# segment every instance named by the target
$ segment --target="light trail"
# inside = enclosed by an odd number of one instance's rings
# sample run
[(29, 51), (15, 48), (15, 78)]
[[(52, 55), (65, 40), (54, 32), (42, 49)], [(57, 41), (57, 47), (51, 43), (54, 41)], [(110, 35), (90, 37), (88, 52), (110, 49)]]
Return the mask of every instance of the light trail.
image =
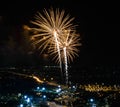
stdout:
[(39, 83), (43, 83), (42, 79), (41, 81), (37, 76), (28, 76), (31, 77), (37, 81)]
[(54, 31), (54, 36), (57, 48), (57, 49), (59, 60), (61, 72), (62, 74), (62, 67), (61, 58), (60, 49), (58, 41), (57, 37), (58, 38), (57, 34), (58, 35), (56, 31)]
[(33, 78), (36, 82), (41, 83), (45, 82), (41, 80), (37, 77), (38, 76), (24, 74), (20, 73), (13, 72), (7, 71), (7, 72), (15, 75), (22, 76), (28, 78), (26, 77), (31, 78)]
[(64, 54), (65, 66), (66, 78), (66, 86), (68, 83), (68, 69), (67, 56), (66, 51), (66, 47), (63, 48)]

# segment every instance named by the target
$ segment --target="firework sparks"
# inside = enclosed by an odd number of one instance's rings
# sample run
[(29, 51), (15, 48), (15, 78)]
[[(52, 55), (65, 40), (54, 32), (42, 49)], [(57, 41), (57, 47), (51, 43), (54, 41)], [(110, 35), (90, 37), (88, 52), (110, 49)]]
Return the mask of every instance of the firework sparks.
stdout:
[(59, 9), (56, 9), (55, 13), (53, 9), (50, 9), (47, 13), (47, 10), (42, 11), (44, 12), (43, 15), (40, 13), (38, 13), (35, 17), (35, 18), (37, 20), (33, 21), (30, 22), (38, 27), (32, 28), (30, 29), (35, 31), (39, 32), (31, 37), (34, 37), (33, 45), (40, 44), (39, 47), (39, 49), (45, 50), (43, 49), (47, 48), (48, 45), (52, 44), (55, 39), (54, 36), (55, 38), (54, 33), (55, 35), (55, 31), (57, 35), (55, 36), (58, 36), (62, 34), (60, 33), (64, 31), (64, 30), (69, 28), (70, 29), (74, 29), (75, 26), (70, 22), (72, 22), (74, 18), (70, 18), (70, 16), (69, 15), (65, 15), (65, 11), (63, 9), (60, 13)]
[(39, 32), (31, 37), (34, 38), (33, 44), (39, 47), (37, 48), (42, 50), (41, 51), (42, 53), (45, 49), (50, 47), (55, 41), (55, 45), (57, 48), (58, 55), (61, 71), (62, 69), (61, 59), (59, 46), (58, 39), (61, 34), (65, 29), (69, 29), (74, 30), (75, 27), (76, 26), (71, 23), (74, 19), (75, 18), (70, 18), (70, 15), (65, 15), (65, 11), (64, 10), (60, 11), (58, 10), (60, 9), (56, 9), (55, 11), (52, 9), (51, 8), (48, 12), (46, 9), (43, 12), (43, 16), (42, 14), (38, 12), (38, 13), (35, 17), (35, 21), (32, 21), (30, 22), (36, 26), (38, 27), (32, 28), (30, 29), (35, 31)]
[[(80, 45), (81, 47), (80, 39), (80, 35), (75, 33), (76, 32), (72, 32), (68, 31), (70, 32), (65, 33), (62, 39), (61, 40), (61, 46), (60, 44), (61, 48), (61, 49), (65, 47), (66, 47), (66, 51), (68, 62), (73, 61), (73, 59), (77, 56), (78, 56), (79, 49), (78, 48)], [(62, 55), (63, 57), (64, 60), (64, 54)]]
[[(58, 42), (59, 44), (60, 52), (62, 61), (63, 63), (65, 59), (64, 56), (65, 58), (64, 53), (64, 48), (66, 48), (66, 53), (67, 59), (68, 61), (66, 62), (71, 63), (69, 62), (73, 61), (73, 59), (77, 56), (78, 56), (79, 49), (78, 48), (80, 45), (81, 47), (80, 39), (80, 35), (75, 32), (67, 31), (65, 31), (62, 35), (62, 37), (61, 35), (58, 41), (60, 42)], [(59, 61), (58, 57), (57, 50), (54, 46), (55, 45), (52, 46), (51, 44), (51, 47), (49, 49), (50, 54), (55, 57), (52, 58), (56, 60)]]
[[(61, 36), (60, 37), (58, 41), (60, 42), (58, 42), (59, 44), (60, 52), (62, 63), (63, 61), (65, 66), (66, 80), (66, 84), (68, 84), (68, 63), (69, 63), (77, 56), (78, 56), (79, 49), (78, 48), (80, 45), (81, 47), (80, 39), (80, 35), (75, 32), (76, 31), (65, 30)], [(51, 46), (49, 51), (52, 56), (55, 56), (52, 58), (56, 60), (56, 58), (58, 62), (59, 61), (58, 57), (57, 50), (54, 46), (55, 45)]]
[(77, 25), (73, 25), (72, 22), (74, 19), (75, 18), (70, 18), (70, 15), (65, 15), (65, 11), (64, 10), (60, 11), (57, 8), (55, 11), (52, 9), (48, 10), (48, 11), (45, 9), (42, 14), (38, 12), (38, 14), (36, 14), (35, 19), (36, 20), (30, 22), (36, 26), (30, 29), (37, 33), (32, 35), (32, 39), (34, 47), (35, 46), (37, 46), (38, 49), (41, 49), (41, 53), (46, 49), (48, 49), (48, 53), (50, 53), (50, 55), (54, 55), (53, 59), (55, 59), (57, 63), (58, 62), (59, 62), (61, 70), (62, 73), (62, 61), (65, 65), (66, 76), (66, 80), (68, 83), (68, 63), (73, 60), (75, 56), (78, 56), (78, 46), (82, 45), (79, 43), (80, 37), (76, 32), (75, 27)]
[(54, 35), (55, 41), (57, 48), (58, 56), (60, 64), (60, 68), (62, 68), (61, 59), (60, 50), (58, 40), (57, 36), (58, 38), (57, 33), (58, 32), (54, 31)]
[(66, 52), (66, 47), (64, 47), (63, 50), (64, 54), (65, 66), (65, 70), (66, 72), (65, 71), (66, 75), (66, 84), (68, 84), (68, 65)]
[(80, 46), (81, 45), (79, 41), (80, 41), (80, 39), (79, 35), (74, 32), (70, 33), (70, 31), (65, 31), (65, 33), (62, 39), (61, 38), (62, 42), (61, 40), (61, 45), (60, 45), (62, 49), (60, 49), (64, 51), (62, 53), (61, 51), (63, 58), (61, 59), (64, 59), (65, 66), (66, 80), (66, 84), (68, 84), (68, 78), (69, 80), (68, 76), (69, 78), (68, 73), (68, 62), (70, 62), (70, 60), (73, 61), (73, 59), (76, 55), (77, 56), (79, 55), (77, 54), (79, 50), (78, 51), (78, 46)]

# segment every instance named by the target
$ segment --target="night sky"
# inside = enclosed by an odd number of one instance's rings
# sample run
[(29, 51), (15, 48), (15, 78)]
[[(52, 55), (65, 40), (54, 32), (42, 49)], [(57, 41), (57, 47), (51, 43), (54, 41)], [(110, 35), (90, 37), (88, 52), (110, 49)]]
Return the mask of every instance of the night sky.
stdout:
[[(16, 0), (16, 2), (9, 2), (6, 0), (4, 0), (4, 3), (0, 3), (0, 34), (1, 38), (0, 42), (0, 50), (4, 49), (3, 48), (3, 41), (4, 41), (11, 35), (17, 36), (17, 35), (20, 31), (21, 26), (27, 24), (29, 25), (29, 21), (33, 18), (36, 12), (38, 11), (43, 12), (41, 11), (45, 8), (50, 8), (50, 7), (63, 9), (73, 17), (75, 17), (75, 24), (78, 24), (77, 30), (81, 35), (82, 42), (82, 46), (80, 48), (79, 58), (74, 59), (74, 64), (83, 65), (93, 65), (97, 64), (104, 65), (119, 65), (120, 55), (119, 49), (120, 43), (119, 36), (120, 21), (119, 12), (120, 6), (119, 8), (119, 3), (111, 2), (106, 3), (104, 2), (80, 2), (80, 0), (32, 0), (28, 0), (24, 1)], [(7, 59), (5, 57), (4, 59), (2, 55), (0, 56), (4, 63), (5, 63)], [(14, 31), (18, 32), (14, 34), (13, 30)], [(11, 34), (8, 33), (11, 32)], [(10, 53), (5, 53), (8, 54)]]

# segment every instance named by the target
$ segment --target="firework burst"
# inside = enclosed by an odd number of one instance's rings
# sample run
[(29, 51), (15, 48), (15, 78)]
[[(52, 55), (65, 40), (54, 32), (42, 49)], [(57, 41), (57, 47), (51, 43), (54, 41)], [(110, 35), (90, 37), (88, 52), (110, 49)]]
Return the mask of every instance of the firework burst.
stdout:
[[(58, 41), (60, 50), (61, 58), (62, 62), (66, 63), (65, 62), (65, 57), (64, 50), (66, 50), (66, 54), (67, 60), (68, 63), (72, 62), (75, 57), (80, 55), (78, 55), (79, 51), (79, 46), (81, 46), (80, 39), (80, 35), (75, 32), (76, 31), (65, 30), (58, 40), (59, 42)], [(49, 52), (53, 57), (54, 55), (53, 59), (56, 59), (54, 60), (59, 61), (57, 52), (57, 48), (55, 46), (55, 42), (54, 45), (53, 43), (49, 49)]]
[[(65, 30), (61, 36), (60, 37), (58, 41), (60, 42), (58, 42), (59, 44), (60, 52), (62, 63), (63, 61), (65, 66), (66, 80), (66, 84), (68, 84), (68, 63), (69, 63), (77, 56), (78, 56), (79, 49), (78, 49), (80, 45), (81, 47), (80, 39), (80, 35), (75, 32), (76, 31)], [(59, 61), (58, 57), (57, 50), (54, 45), (55, 45), (54, 43), (53, 46), (50, 47), (49, 51), (52, 56), (54, 56), (53, 59), (56, 59), (54, 60)]]
[[(68, 29), (68, 28), (72, 30), (72, 29), (76, 28), (74, 27), (76, 26), (71, 23), (72, 22), (74, 18), (70, 18), (70, 15), (65, 15), (65, 11), (64, 10), (60, 11), (59, 12), (59, 8), (58, 10), (57, 8), (55, 12), (53, 9), (51, 9), (48, 11), (45, 9), (44, 8), (43, 15), (42, 14), (38, 12), (35, 16), (35, 20), (30, 22), (35, 25), (37, 26), (33, 28), (30, 29), (35, 31), (37, 32), (39, 32), (31, 37), (34, 38), (35, 42), (34, 40), (33, 43), (34, 45), (39, 44), (40, 44), (38, 48), (38, 49), (42, 49), (41, 53), (46, 47), (47, 49), (47, 46), (53, 43), (54, 40), (56, 43), (55, 39), (58, 38), (59, 34), (60, 36), (61, 34), (64, 30)], [(56, 37), (55, 35), (56, 33)]]
[(60, 9), (56, 9), (55, 11), (52, 9), (51, 9), (48, 11), (45, 9), (44, 8), (43, 15), (42, 14), (38, 12), (35, 17), (35, 21), (31, 21), (32, 25), (33, 24), (37, 26), (34, 28), (30, 28), (33, 30), (37, 32), (39, 32), (31, 37), (34, 38), (33, 44), (38, 46), (38, 49), (41, 49), (41, 53), (47, 48), (48, 48), (55, 42), (58, 54), (58, 57), (60, 65), (61, 71), (62, 69), (62, 65), (60, 52), (59, 45), (58, 41), (59, 37), (64, 30), (70, 28), (68, 29), (74, 30), (75, 27), (76, 26), (71, 23), (74, 19), (75, 18), (70, 18), (70, 15), (65, 15), (65, 11), (64, 10), (60, 11), (58, 10)]
[(81, 44), (80, 43), (80, 39), (79, 35), (74, 32), (70, 33), (70, 31), (66, 32), (64, 36), (62, 37), (64, 37), (62, 41), (61, 42), (61, 46), (60, 44), (61, 47), (63, 52), (61, 52), (63, 57), (61, 58), (64, 59), (65, 66), (66, 78), (66, 83), (67, 85), (69, 80), (68, 79), (69, 76), (68, 73), (68, 62), (70, 62), (70, 60), (73, 61), (73, 58), (76, 56), (78, 56), (78, 50), (79, 52), (78, 48)]
[(37, 46), (38, 49), (40, 49), (40, 53), (41, 53), (46, 49), (48, 49), (48, 53), (50, 53), (50, 55), (54, 56), (53, 59), (57, 62), (59, 62), (61, 70), (62, 72), (62, 61), (65, 65), (66, 77), (67, 78), (66, 80), (68, 83), (68, 62), (73, 61), (73, 60), (77, 55), (78, 57), (78, 46), (80, 46), (80, 36), (76, 33), (75, 26), (77, 25), (73, 25), (72, 20), (73, 22), (74, 18), (71, 18), (69, 14), (65, 15), (65, 11), (64, 10), (60, 11), (61, 10), (57, 9), (55, 11), (52, 9), (48, 10), (44, 9), (43, 14), (42, 14), (38, 12), (35, 16), (35, 20), (30, 22), (36, 26), (30, 29), (37, 33), (32, 35), (33, 46)]

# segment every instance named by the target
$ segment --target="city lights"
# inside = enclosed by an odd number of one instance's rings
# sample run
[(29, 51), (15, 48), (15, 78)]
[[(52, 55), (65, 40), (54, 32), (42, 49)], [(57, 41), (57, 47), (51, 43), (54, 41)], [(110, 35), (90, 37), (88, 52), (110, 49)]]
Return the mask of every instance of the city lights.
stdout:
[(113, 1), (106, 4), (105, 1), (97, 3), (91, 1), (83, 3), (79, 0), (31, 0), (27, 1), (17, 0), (15, 1), (9, 0), (5, 3), (1, 1), (0, 28), (0, 96), (0, 107), (120, 107), (120, 54), (119, 49), (120, 45), (119, 32), (120, 34), (119, 26), (120, 22), (119, 11), (120, 9), (119, 2)]
[(43, 95), (44, 100), (46, 97), (46, 95)]
[(90, 101), (91, 102), (93, 102), (95, 100), (91, 98)]
[(41, 87), (37, 87), (37, 90), (41, 89), (39, 88)]
[(43, 86), (42, 91), (45, 91), (45, 87), (44, 88)]
[(24, 107), (23, 104), (20, 104), (20, 107)]

